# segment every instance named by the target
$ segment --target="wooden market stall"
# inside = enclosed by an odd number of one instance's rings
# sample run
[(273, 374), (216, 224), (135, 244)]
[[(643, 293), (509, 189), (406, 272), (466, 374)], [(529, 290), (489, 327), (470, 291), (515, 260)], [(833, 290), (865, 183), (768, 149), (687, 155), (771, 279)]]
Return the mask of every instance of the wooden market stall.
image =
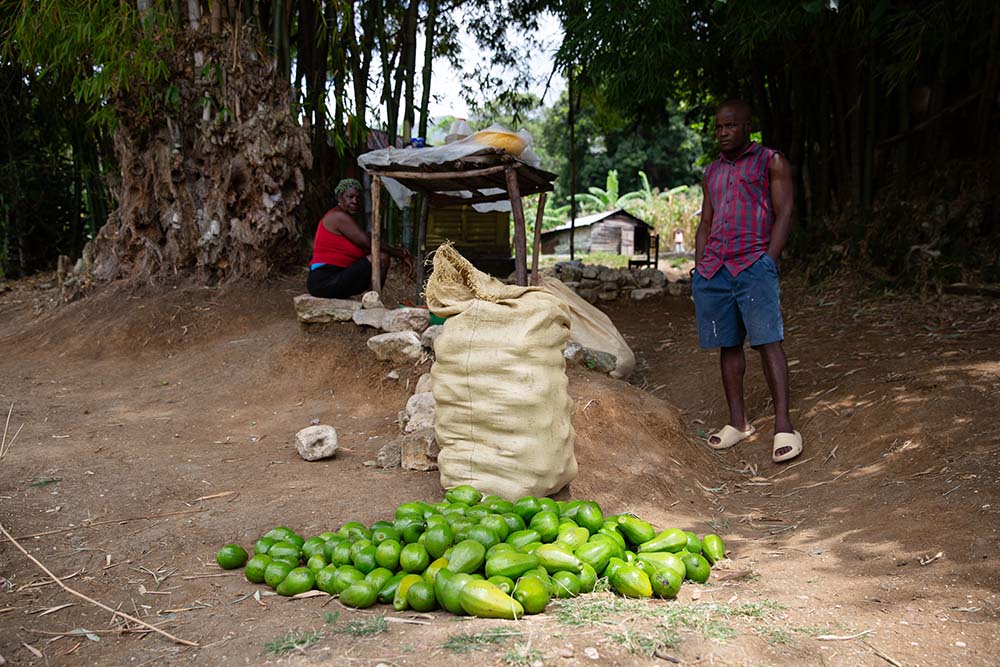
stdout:
[[(547, 193), (552, 191), (556, 175), (528, 165), (500, 148), (488, 148), (467, 157), (442, 163), (424, 164), (418, 167), (398, 164), (366, 167), (372, 178), (372, 245), (379, 248), (381, 241), (381, 207), (383, 179), (391, 178), (423, 196), (418, 218), (416, 267), (418, 296), (423, 287), (425, 263), (428, 219), (431, 206), (441, 207), (477, 204), (510, 200), (514, 229), (515, 280), (518, 285), (526, 286), (528, 282), (526, 251), (526, 227), (522, 199), (525, 195), (540, 194), (535, 226), (532, 274), (537, 281), (541, 238), (541, 226)], [(381, 293), (380, 253), (372, 253), (372, 290)], [(465, 191), (472, 196), (460, 196), (454, 193)]]

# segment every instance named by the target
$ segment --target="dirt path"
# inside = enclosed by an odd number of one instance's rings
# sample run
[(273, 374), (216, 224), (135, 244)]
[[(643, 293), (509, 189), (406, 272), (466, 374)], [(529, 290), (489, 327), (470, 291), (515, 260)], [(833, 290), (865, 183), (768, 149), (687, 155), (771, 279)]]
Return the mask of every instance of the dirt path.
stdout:
[[(687, 586), (677, 603), (626, 604), (604, 593), (512, 626), (435, 614), (411, 617), (351, 612), (325, 600), (256, 599), (241, 576), (221, 576), (211, 557), (221, 543), (249, 543), (273, 525), (288, 524), (309, 535), (354, 518), (368, 523), (386, 517), (400, 501), (440, 497), (436, 473), (386, 472), (364, 465), (397, 429), (394, 420), (421, 368), (405, 369), (397, 382), (364, 353), (365, 335), (350, 325), (320, 334), (302, 334), (291, 315), (290, 297), (299, 291), (297, 278), (255, 290), (188, 289), (157, 296), (107, 293), (55, 310), (39, 280), (22, 282), (0, 300), (0, 407), (15, 402), (11, 425), (25, 424), (9, 456), (0, 463), (0, 521), (18, 537), (69, 527), (73, 530), (21, 540), (30, 551), (80, 590), (200, 644), (197, 649), (174, 646), (155, 636), (121, 632), (107, 615), (50, 586), (7, 542), (0, 546), (0, 653), (10, 664), (372, 664), (623, 665), (668, 663), (649, 655), (650, 642), (668, 640), (670, 657), (696, 664), (989, 665), (998, 649), (997, 492), (1000, 429), (992, 419), (1000, 382), (1000, 309), (992, 302), (963, 297), (924, 306), (912, 299), (872, 297), (854, 286), (785, 287), (796, 424), (807, 438), (807, 451), (796, 467), (770, 464), (766, 389), (751, 357), (747, 397), (761, 435), (722, 456), (705, 450), (696, 437), (725, 418), (713, 355), (696, 351), (690, 302), (680, 298), (613, 306), (611, 314), (637, 351), (636, 389), (587, 372), (571, 372), (581, 474), (568, 495), (597, 498), (608, 512), (634, 510), (657, 524), (724, 534), (735, 558), (705, 587)], [(290, 445), (292, 434), (315, 418), (338, 426), (344, 451), (333, 461), (305, 464)], [(290, 631), (319, 632), (311, 647), (279, 659), (265, 647)], [(86, 527), (92, 522), (169, 513), (190, 512)], [(815, 636), (865, 633), (847, 641), (818, 641)], [(97, 642), (72, 630), (90, 629)]]

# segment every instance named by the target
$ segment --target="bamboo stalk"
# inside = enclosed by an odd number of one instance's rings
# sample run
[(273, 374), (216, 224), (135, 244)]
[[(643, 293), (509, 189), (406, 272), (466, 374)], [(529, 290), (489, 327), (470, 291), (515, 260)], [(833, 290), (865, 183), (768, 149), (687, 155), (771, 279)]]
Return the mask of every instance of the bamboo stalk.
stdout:
[(197, 643), (179, 638), (139, 619), (120, 611), (114, 609), (75, 590), (66, 585), (37, 559), (25, 550), (17, 540), (0, 523), (0, 532), (20, 551), (59, 586), (69, 593), (115, 615), (123, 618), (164, 636), (174, 642), (187, 646), (198, 647)]

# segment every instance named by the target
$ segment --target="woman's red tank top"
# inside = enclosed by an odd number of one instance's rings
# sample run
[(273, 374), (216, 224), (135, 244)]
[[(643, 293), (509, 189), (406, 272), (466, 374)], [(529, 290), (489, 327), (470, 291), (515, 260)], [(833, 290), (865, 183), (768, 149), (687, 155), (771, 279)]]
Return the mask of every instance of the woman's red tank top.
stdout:
[(317, 228), (314, 244), (312, 259), (309, 266), (324, 264), (346, 268), (358, 260), (366, 256), (365, 252), (346, 237), (340, 234), (331, 232), (324, 226), (321, 220)]

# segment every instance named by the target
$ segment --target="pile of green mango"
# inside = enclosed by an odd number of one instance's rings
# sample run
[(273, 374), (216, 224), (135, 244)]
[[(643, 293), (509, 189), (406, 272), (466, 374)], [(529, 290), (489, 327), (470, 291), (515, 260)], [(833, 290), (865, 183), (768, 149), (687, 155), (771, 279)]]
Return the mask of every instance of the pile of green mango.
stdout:
[(725, 545), (717, 534), (703, 537), (673, 527), (658, 533), (649, 523), (628, 513), (605, 517), (598, 503), (586, 500), (558, 501), (528, 496), (514, 502), (495, 496), (485, 496), (469, 485), (448, 490), (440, 503), (410, 502), (397, 507), (394, 521), (379, 521), (370, 526), (351, 520), (336, 530), (305, 539), (284, 525), (270, 530), (255, 543), (252, 558), (238, 544), (225, 545), (216, 556), (223, 569), (244, 568), (249, 582), (264, 583), (286, 597), (315, 589), (337, 596), (346, 607), (366, 608), (378, 603), (392, 604), (395, 610), (429, 611), (440, 608), (459, 615), (511, 619), (542, 612), (552, 598), (568, 598), (593, 591), (599, 577), (606, 577), (615, 592), (633, 598), (675, 598), (685, 578), (702, 584), (710, 577), (711, 565), (725, 556)]

